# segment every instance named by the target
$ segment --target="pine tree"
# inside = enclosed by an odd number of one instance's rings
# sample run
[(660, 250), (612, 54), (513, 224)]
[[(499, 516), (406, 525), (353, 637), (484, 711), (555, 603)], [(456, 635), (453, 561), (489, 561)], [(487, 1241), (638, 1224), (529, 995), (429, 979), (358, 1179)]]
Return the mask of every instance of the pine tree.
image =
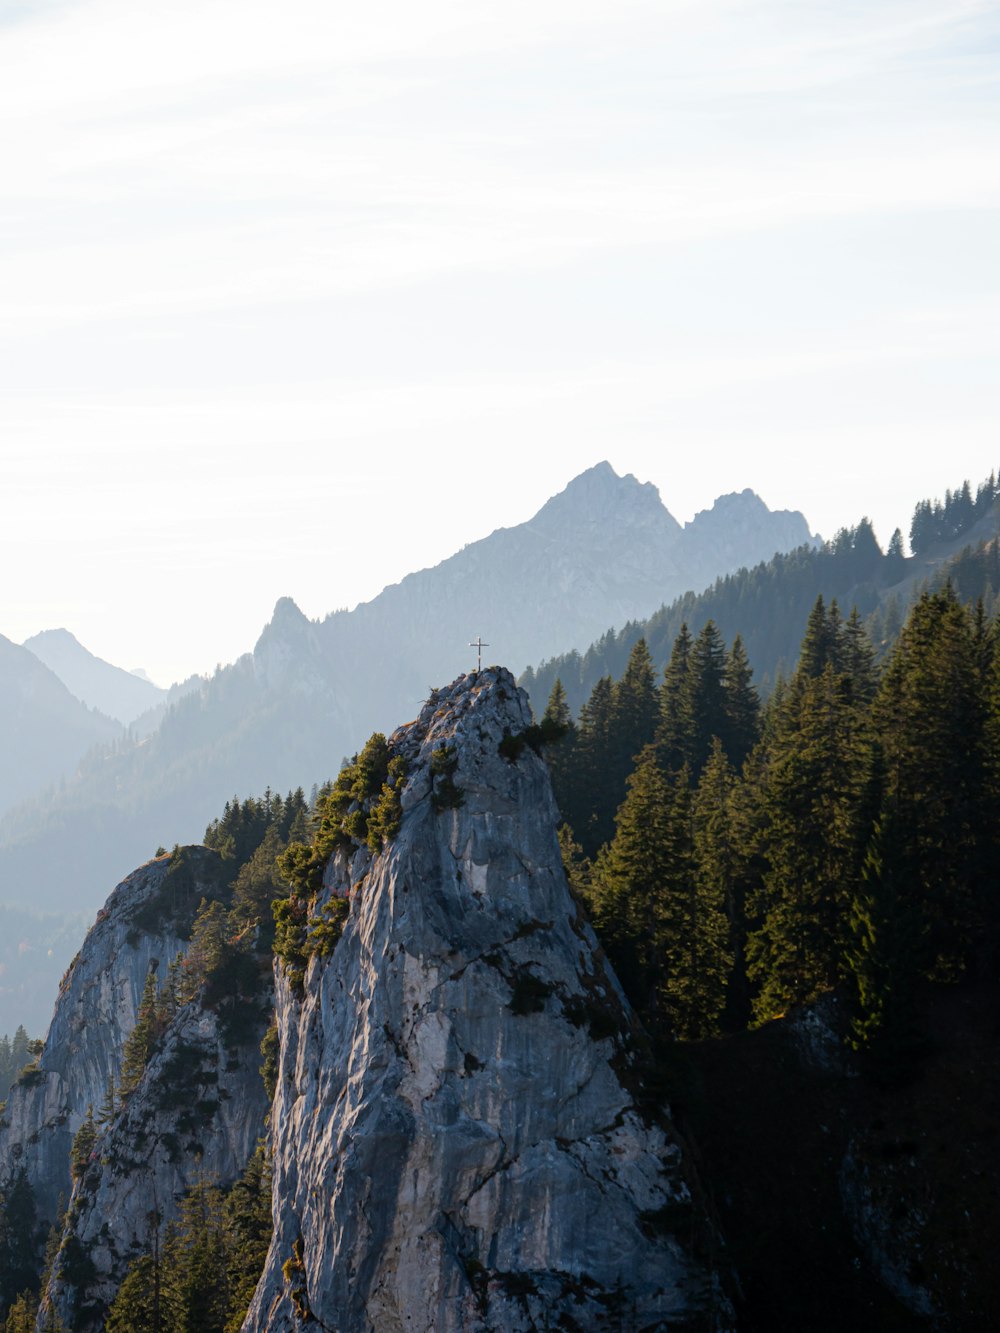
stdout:
[(118, 1101), (113, 1073), (108, 1075), (104, 1099), (97, 1117), (97, 1125), (102, 1128), (109, 1124), (114, 1118), (118, 1108)]
[(233, 1185), (225, 1201), (223, 1213), (227, 1259), (227, 1280), (231, 1294), (226, 1333), (238, 1333), (263, 1270), (273, 1230), (271, 1200), (271, 1171), (265, 1148), (260, 1144), (249, 1162), (241, 1179)]
[(736, 635), (726, 659), (723, 679), (726, 717), (724, 743), (729, 761), (738, 773), (760, 736), (760, 700), (752, 681), (753, 673), (741, 636)]
[(611, 836), (616, 799), (610, 788), (609, 777), (615, 772), (612, 725), (614, 701), (614, 689), (611, 677), (601, 677), (580, 712), (577, 749), (578, 757), (576, 786), (579, 796), (575, 806), (575, 822), (569, 821), (589, 857)]
[(714, 621), (708, 620), (691, 648), (687, 678), (688, 703), (686, 709), (691, 728), (687, 762), (693, 778), (697, 780), (708, 758), (713, 738), (728, 739), (729, 702), (725, 688), (726, 662), (725, 648)]
[(747, 849), (741, 842), (734, 797), (738, 784), (720, 741), (716, 739), (695, 793), (692, 810), (693, 847), (695, 870), (699, 886), (707, 901), (722, 907), (729, 927), (722, 943), (729, 960), (729, 987), (735, 993), (727, 997), (730, 1014), (736, 1026), (744, 1026), (747, 1018), (745, 992), (745, 900), (749, 879)]
[(91, 1104), (72, 1142), (70, 1158), (71, 1177), (75, 1183), (84, 1176), (90, 1164), (97, 1143), (98, 1133)]
[(692, 640), (686, 622), (682, 624), (673, 645), (670, 660), (666, 668), (660, 692), (660, 713), (656, 740), (664, 766), (669, 771), (677, 771), (692, 760), (694, 743), (694, 720), (691, 708), (690, 668), (691, 664)]
[(137, 1013), (135, 1026), (124, 1042), (118, 1092), (120, 1099), (124, 1100), (135, 1090), (153, 1053), (161, 1032), (158, 1019), (158, 992), (155, 972), (151, 970), (147, 976)]
[(572, 825), (581, 822), (582, 796), (579, 779), (578, 733), (561, 679), (556, 678), (542, 720), (542, 727), (563, 732), (561, 738), (546, 748), (546, 757), (552, 778), (553, 788), (563, 818)]
[(665, 913), (666, 887), (679, 879), (674, 831), (671, 820), (672, 792), (652, 747), (643, 752), (629, 781), (627, 795), (618, 812), (615, 837), (594, 862), (592, 899), (594, 924), (626, 990), (640, 1008), (649, 1010), (656, 1007), (658, 985), (665, 963), (666, 934), (670, 924)]
[(683, 769), (675, 781), (670, 812), (672, 825), (674, 870), (672, 880), (664, 884), (662, 914), (667, 925), (662, 945), (663, 965), (657, 983), (659, 1005), (673, 1034), (681, 1040), (696, 1040), (718, 1035), (733, 963), (730, 925), (725, 908), (726, 887), (719, 876), (698, 874), (692, 838), (692, 803), (687, 771)]
[(219, 967), (226, 953), (228, 944), (228, 922), (226, 909), (221, 902), (209, 903), (203, 898), (192, 926), (191, 938), (184, 961), (180, 997), (181, 1002), (187, 1002), (194, 998), (212, 972)]
[[(760, 923), (747, 939), (748, 974), (759, 990), (754, 1001), (755, 1018), (761, 1022), (784, 1012), (791, 1004), (811, 1001), (836, 983), (841, 972), (846, 914), (860, 872), (859, 817), (870, 760), (865, 711), (857, 705), (849, 676), (837, 672), (829, 660), (819, 676), (808, 675), (817, 658), (811, 655), (795, 677), (777, 724), (765, 787), (768, 868), (754, 906)], [(816, 642), (817, 621), (806, 632)]]
[(171, 1228), (161, 1241), (159, 1213), (154, 1210), (150, 1215), (150, 1252), (134, 1261), (121, 1284), (109, 1311), (105, 1327), (107, 1333), (187, 1333), (185, 1303), (177, 1276), (179, 1261), (177, 1241)]
[(16, 1298), (8, 1311), (6, 1318), (3, 1324), (3, 1333), (35, 1333), (38, 1307), (37, 1300), (31, 1290), (25, 1290)]
[(887, 811), (876, 825), (864, 859), (859, 886), (850, 910), (850, 927), (846, 951), (847, 969), (854, 986), (854, 1009), (851, 1044), (858, 1050), (869, 1048), (877, 1050), (882, 1060), (895, 1064), (906, 1055), (912, 1038), (912, 996), (921, 958), (919, 908), (905, 891), (896, 816)]
[(41, 1263), (41, 1244), (45, 1234), (39, 1232), (34, 1193), (24, 1166), (20, 1165), (13, 1169), (0, 1189), (0, 1308), (7, 1308), (14, 1304), (20, 1293), (36, 1291)]
[(231, 1298), (226, 1240), (223, 1215), (223, 1196), (218, 1186), (201, 1176), (181, 1203), (176, 1246), (176, 1274), (185, 1313), (182, 1329), (187, 1333), (224, 1333), (230, 1312)]
[(893, 533), (886, 552), (885, 569), (884, 577), (887, 584), (891, 585), (897, 582), (902, 578), (905, 571), (905, 554), (901, 529), (897, 527)]
[(874, 697), (877, 686), (877, 674), (874, 662), (874, 649), (855, 606), (842, 631), (840, 658), (843, 670), (850, 679), (855, 699), (866, 704), (870, 703)]
[(876, 725), (885, 757), (887, 796), (897, 813), (902, 869), (910, 894), (920, 903), (927, 950), (926, 967), (937, 979), (955, 979), (969, 962), (982, 913), (989, 851), (983, 739), (985, 703), (981, 661), (970, 616), (950, 588), (923, 595), (912, 610), (884, 676), (875, 708)]

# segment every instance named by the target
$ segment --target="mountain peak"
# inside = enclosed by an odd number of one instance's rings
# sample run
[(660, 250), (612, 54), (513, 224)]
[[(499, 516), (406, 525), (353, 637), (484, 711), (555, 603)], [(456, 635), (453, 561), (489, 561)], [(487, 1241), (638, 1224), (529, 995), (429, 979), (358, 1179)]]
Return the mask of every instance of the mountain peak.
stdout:
[(574, 522), (606, 522), (614, 516), (654, 523), (678, 536), (682, 529), (663, 504), (657, 487), (652, 483), (641, 483), (631, 472), (620, 477), (605, 459), (573, 478), (562, 491), (553, 496), (531, 520), (532, 528), (561, 526), (568, 520)]
[(52, 671), (78, 700), (127, 726), (162, 700), (165, 693), (148, 680), (144, 680), (92, 653), (65, 626), (42, 631), (24, 641), (23, 647)]
[(31, 649), (33, 645), (46, 642), (70, 644), (80, 646), (79, 641), (74, 634), (64, 627), (57, 627), (41, 631), (24, 641), (22, 646)]
[(283, 628), (298, 627), (309, 624), (309, 620), (290, 596), (282, 596), (276, 601), (270, 624), (274, 628)]

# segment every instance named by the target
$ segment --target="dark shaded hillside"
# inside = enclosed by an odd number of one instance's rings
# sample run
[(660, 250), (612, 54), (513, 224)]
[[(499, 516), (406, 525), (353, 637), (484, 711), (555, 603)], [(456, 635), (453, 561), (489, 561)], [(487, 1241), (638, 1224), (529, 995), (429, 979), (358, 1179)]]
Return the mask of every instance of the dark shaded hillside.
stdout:
[(877, 1067), (861, 1075), (845, 1058), (836, 1030), (838, 1005), (829, 1001), (753, 1031), (683, 1049), (674, 1056), (683, 1091), (671, 1098), (674, 1112), (699, 1149), (699, 1164), (742, 1286), (740, 1328), (748, 1333), (891, 1333), (932, 1328), (964, 1333), (993, 1329), (1000, 1323), (1000, 1275), (993, 1252), (1000, 1233), (1000, 1138), (996, 1125), (1000, 1102), (1000, 993), (994, 984), (953, 988), (929, 987), (918, 997), (919, 1026), (927, 1046), (910, 1079), (898, 1084), (879, 1081)]

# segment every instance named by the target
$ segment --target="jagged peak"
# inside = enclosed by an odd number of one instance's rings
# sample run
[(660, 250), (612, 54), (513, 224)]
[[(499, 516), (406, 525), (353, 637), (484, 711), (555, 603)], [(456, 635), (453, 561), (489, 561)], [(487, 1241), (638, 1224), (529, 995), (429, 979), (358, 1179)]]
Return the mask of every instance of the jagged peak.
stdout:
[(46, 643), (51, 644), (59, 644), (76, 647), (87, 651), (73, 633), (63, 626), (44, 630), (24, 640), (22, 645), (30, 650), (33, 645)]
[(461, 675), (448, 686), (433, 691), (415, 720), (396, 729), (390, 739), (390, 747), (413, 763), (429, 759), (432, 751), (443, 745), (456, 747), (461, 762), (462, 750), (487, 744), (495, 746), (498, 736), (506, 732), (517, 734), (531, 724), (532, 716), (528, 696), (507, 668), (497, 665)]
[(269, 626), (275, 628), (287, 628), (308, 625), (309, 621), (291, 596), (282, 596), (276, 601)]
[(658, 488), (652, 482), (642, 483), (631, 473), (619, 476), (607, 460), (603, 460), (572, 479), (564, 489), (548, 500), (531, 521), (532, 527), (544, 526), (553, 521), (562, 524), (569, 516), (574, 522), (606, 519), (609, 510), (627, 511), (633, 515), (642, 514), (679, 533), (680, 526), (663, 504)]

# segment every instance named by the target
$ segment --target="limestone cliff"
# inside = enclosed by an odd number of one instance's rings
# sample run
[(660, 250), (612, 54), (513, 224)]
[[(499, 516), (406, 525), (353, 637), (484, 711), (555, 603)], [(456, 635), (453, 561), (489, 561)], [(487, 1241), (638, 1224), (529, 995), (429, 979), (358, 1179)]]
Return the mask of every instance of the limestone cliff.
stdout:
[(134, 870), (112, 893), (63, 979), (45, 1044), (36, 1067), (12, 1089), (0, 1124), (0, 1161), (7, 1170), (23, 1163), (34, 1190), (40, 1216), (47, 1222), (55, 1221), (59, 1198), (68, 1199), (70, 1191), (69, 1148), (89, 1106), (101, 1108), (110, 1079), (118, 1080), (123, 1043), (133, 1027), (138, 1006), (150, 969), (165, 971), (182, 949), (200, 897), (214, 895), (216, 856), (205, 848), (189, 848), (184, 873), (180, 876), (167, 857)]
[(691, 1238), (714, 1234), (693, 1193), (691, 1172), (668, 1117), (644, 1107), (638, 1075), (639, 1034), (625, 998), (567, 889), (555, 832), (558, 818), (545, 765), (530, 746), (528, 700), (507, 671), (493, 669), (462, 678), (431, 698), (416, 721), (393, 734), (389, 746), (408, 763), (399, 832), (380, 853), (338, 851), (327, 867), (322, 900), (347, 895), (352, 903), (343, 934), (331, 956), (311, 958), (300, 994), (278, 966), (279, 1081), (272, 1111), (275, 1236), (244, 1329), (261, 1332), (310, 1327), (362, 1332), (488, 1330), (728, 1327), (732, 1316), (716, 1275), (696, 1251)]
[(64, 1327), (83, 1333), (98, 1331), (132, 1260), (153, 1248), (153, 1227), (163, 1228), (176, 1219), (181, 1198), (201, 1179), (226, 1187), (241, 1175), (264, 1129), (267, 1101), (258, 1069), (258, 1048), (270, 1007), (258, 1009), (237, 1031), (199, 997), (179, 1010), (133, 1093), (97, 1143), (89, 1164), (72, 1191), (58, 1255), (39, 1326), (55, 1312)]

